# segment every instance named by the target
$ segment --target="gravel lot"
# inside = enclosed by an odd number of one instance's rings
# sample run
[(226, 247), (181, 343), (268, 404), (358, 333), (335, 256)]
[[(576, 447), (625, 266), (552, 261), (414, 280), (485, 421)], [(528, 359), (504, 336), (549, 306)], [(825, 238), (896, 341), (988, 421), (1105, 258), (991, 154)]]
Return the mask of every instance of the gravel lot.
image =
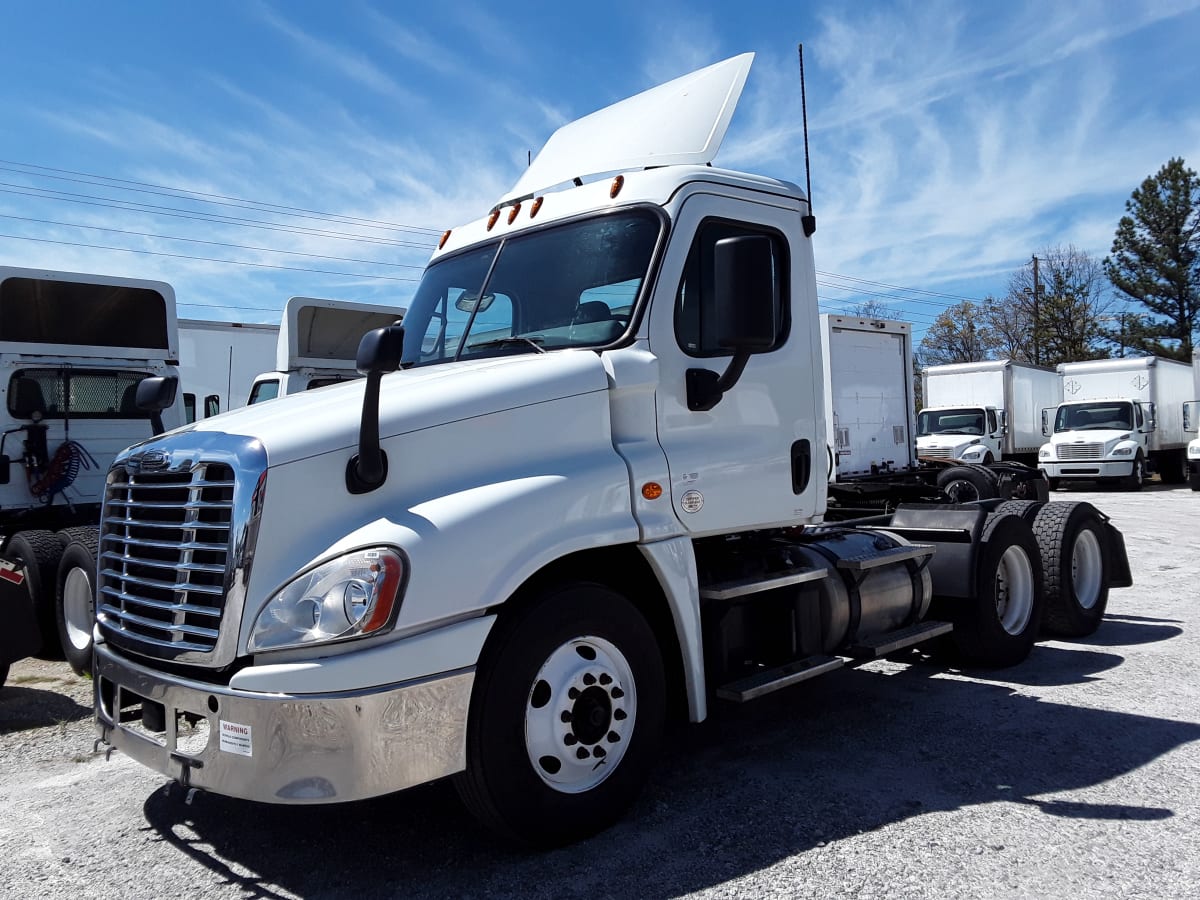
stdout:
[(1154, 485), (1141, 493), (1059, 492), (1054, 499), (1088, 499), (1110, 515), (1126, 535), (1136, 587), (1112, 592), (1105, 624), (1093, 638), (1076, 643), (1042, 642), (1023, 666), (974, 678), (917, 656), (832, 674), (743, 707), (718, 705), (708, 723), (676, 731), (644, 797), (620, 825), (586, 843), (544, 854), (516, 853), (498, 844), (463, 813), (449, 784), (437, 784), (370, 802), (333, 807), (273, 808), (203, 794), (186, 806), (181, 791), (121, 755), (93, 754), (90, 682), (72, 676), (64, 663), (17, 662), (0, 697), (0, 896), (7, 897), (576, 897), (957, 897), (1190, 898), (1200, 896), (1200, 617), (1195, 601), (1200, 580), (1200, 493)]

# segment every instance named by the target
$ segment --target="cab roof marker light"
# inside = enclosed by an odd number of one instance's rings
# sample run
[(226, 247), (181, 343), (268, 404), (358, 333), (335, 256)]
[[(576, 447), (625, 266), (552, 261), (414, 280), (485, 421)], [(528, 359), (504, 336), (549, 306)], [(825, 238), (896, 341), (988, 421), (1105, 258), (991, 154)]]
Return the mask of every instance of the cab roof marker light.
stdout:
[(487, 221), (486, 230), (490, 232), (495, 225), (499, 217), (500, 212), (499, 209), (495, 209), (490, 214)]
[(533, 202), (530, 208), (530, 214), (529, 212), (530, 220), (534, 218), (540, 210), (544, 201), (544, 197), (536, 197)]
[(507, 225), (512, 225), (516, 219), (521, 209), (521, 203), (518, 202), (511, 207), (507, 220)]
[(443, 234), (438, 244), (437, 249), (439, 250), (443, 249), (448, 240), (451, 235), (452, 231), (448, 228)]
[(617, 175), (613, 180), (610, 190), (610, 199), (615, 199), (623, 187), (625, 179), (623, 175)]

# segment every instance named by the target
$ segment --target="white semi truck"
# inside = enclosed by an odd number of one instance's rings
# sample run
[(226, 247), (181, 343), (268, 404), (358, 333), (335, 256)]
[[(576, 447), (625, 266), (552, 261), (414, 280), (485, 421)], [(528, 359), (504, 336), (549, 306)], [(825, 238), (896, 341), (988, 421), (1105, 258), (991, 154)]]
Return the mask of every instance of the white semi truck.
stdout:
[(0, 424), (0, 516), (0, 582), (6, 607), (32, 607), (34, 628), (0, 628), (0, 673), (6, 674), (10, 662), (36, 652), (54, 657), (60, 648), (78, 671), (90, 668), (96, 537), (107, 472), (118, 452), (160, 430), (182, 424), (182, 408), (177, 398), (158, 414), (138, 408), (135, 396), (139, 383), (150, 377), (177, 379), (178, 345), (175, 298), (171, 286), (155, 281), (2, 266), (0, 273)]
[(922, 458), (954, 459), (985, 465), (997, 460), (1010, 460), (1036, 466), (1042, 441), (1041, 413), (1044, 408), (1056, 406), (1062, 401), (1062, 381), (1056, 370), (1006, 359), (925, 367), (922, 373), (924, 407), (917, 417), (917, 449)]
[(1062, 379), (1063, 402), (1055, 408), (1042, 411), (1042, 433), (1050, 438), (1039, 450), (1039, 464), (1053, 488), (1065, 481), (1117, 481), (1132, 490), (1140, 490), (1150, 472), (1157, 472), (1164, 483), (1180, 484), (1187, 480), (1187, 439), (1183, 421), (1183, 403), (1193, 395), (1192, 369), (1185, 363), (1156, 357), (1134, 357), (1059, 364), (1058, 371)]
[(402, 321), (405, 309), (357, 301), (298, 297), (287, 300), (278, 331), (275, 353), (277, 370), (261, 372), (253, 379), (248, 401), (250, 405), (361, 377), (356, 369), (355, 358), (359, 342), (368, 331)]
[(257, 375), (275, 363), (280, 326), (273, 325), (181, 319), (179, 323), (180, 360), (179, 365), (185, 421), (190, 422), (240, 407), (246, 403)]
[(712, 702), (739, 702), (947, 634), (966, 664), (1012, 665), (1026, 657), (1042, 624), (1080, 635), (1098, 627), (1110, 586), (1130, 583), (1122, 536), (1089, 504), (1021, 502), (908, 507), (860, 522), (827, 523), (826, 421), (810, 203), (793, 183), (710, 167), (751, 66), (748, 53), (668, 83), (560, 128), (511, 190), (482, 218), (446, 233), (399, 325), (369, 332), (356, 353), (362, 379), (236, 411), (129, 449), (109, 471), (98, 600), (95, 694), (99, 739), (192, 789), (284, 805), (356, 801), (451, 775), (470, 809), (497, 832), (527, 844), (562, 844), (616, 820), (642, 789), (669, 719), (703, 721)]
[[(828, 430), (828, 455), (831, 481), (828, 501), (838, 514), (895, 508), (899, 502), (935, 502), (947, 498), (959, 503), (998, 497), (1005, 499), (1047, 499), (1046, 482), (1037, 469), (1019, 463), (1000, 461), (986, 454), (921, 452), (921, 440), (914, 416), (912, 326), (908, 322), (824, 313), (819, 318), (825, 389), (825, 419)], [(973, 438), (956, 436), (957, 450), (966, 451)], [(1048, 369), (1046, 374), (1057, 383), (1058, 375)]]

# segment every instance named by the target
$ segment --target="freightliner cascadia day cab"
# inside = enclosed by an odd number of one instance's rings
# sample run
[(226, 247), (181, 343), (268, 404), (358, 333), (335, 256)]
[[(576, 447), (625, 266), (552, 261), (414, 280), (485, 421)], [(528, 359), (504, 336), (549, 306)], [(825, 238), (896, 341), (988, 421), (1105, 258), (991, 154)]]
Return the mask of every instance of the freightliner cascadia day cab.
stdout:
[(1044, 408), (1056, 406), (1062, 401), (1061, 379), (1056, 370), (1007, 360), (997, 360), (926, 367), (922, 372), (924, 406), (917, 418), (917, 453), (924, 458), (951, 458), (985, 465), (996, 460), (1011, 460), (1036, 466), (1042, 440), (1041, 413)]
[(137, 385), (149, 377), (177, 379), (178, 345), (175, 298), (171, 286), (157, 281), (0, 266), (0, 417), (0, 533), (4, 540), (0, 561), (0, 601), (7, 625), (0, 629), (0, 676), (6, 676), (10, 662), (35, 653), (55, 658), (60, 648), (76, 671), (90, 670), (97, 530), (107, 471), (120, 450), (153, 435), (156, 415), (161, 429), (181, 424), (181, 406), (176, 398), (160, 414), (137, 408)]
[(254, 378), (247, 403), (251, 405), (361, 377), (356, 368), (356, 355), (360, 339), (369, 331), (401, 321), (406, 310), (357, 301), (298, 297), (288, 299), (283, 313), (275, 347), (276, 371), (263, 371)]
[(1066, 481), (1116, 481), (1131, 490), (1140, 490), (1151, 472), (1157, 472), (1165, 484), (1183, 484), (1187, 479), (1187, 439), (1183, 421), (1183, 405), (1193, 393), (1192, 370), (1186, 363), (1155, 357), (1134, 357), (1059, 364), (1058, 369), (1063, 385), (1063, 402), (1055, 409), (1043, 410), (1042, 431), (1050, 440), (1039, 450), (1039, 463), (1053, 488)]
[(96, 718), (100, 739), (192, 789), (280, 804), (351, 802), (451, 775), (469, 809), (503, 836), (534, 845), (563, 843), (607, 826), (633, 802), (652, 766), (669, 716), (700, 722), (715, 702), (745, 702), (828, 671), (946, 635), (969, 663), (1000, 666), (1022, 661), (1043, 624), (1062, 633), (1088, 634), (1099, 625), (1110, 586), (1130, 583), (1122, 536), (1091, 505), (1018, 502), (909, 508), (855, 523), (826, 523), (826, 424), (810, 206), (795, 184), (711, 167), (753, 60), (747, 53), (675, 80), (560, 128), (509, 193), (480, 219), (445, 233), (400, 325), (369, 332), (356, 355), (363, 379), (236, 411), (128, 449), (109, 471), (97, 605)]

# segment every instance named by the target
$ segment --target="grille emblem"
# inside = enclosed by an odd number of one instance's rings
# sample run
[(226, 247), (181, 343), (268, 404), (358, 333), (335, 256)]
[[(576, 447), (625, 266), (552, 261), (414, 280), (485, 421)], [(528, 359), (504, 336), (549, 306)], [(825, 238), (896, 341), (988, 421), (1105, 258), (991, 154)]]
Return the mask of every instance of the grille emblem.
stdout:
[(126, 461), (126, 465), (131, 468), (143, 470), (157, 470), (166, 468), (170, 458), (164, 450), (148, 450), (132, 456)]

